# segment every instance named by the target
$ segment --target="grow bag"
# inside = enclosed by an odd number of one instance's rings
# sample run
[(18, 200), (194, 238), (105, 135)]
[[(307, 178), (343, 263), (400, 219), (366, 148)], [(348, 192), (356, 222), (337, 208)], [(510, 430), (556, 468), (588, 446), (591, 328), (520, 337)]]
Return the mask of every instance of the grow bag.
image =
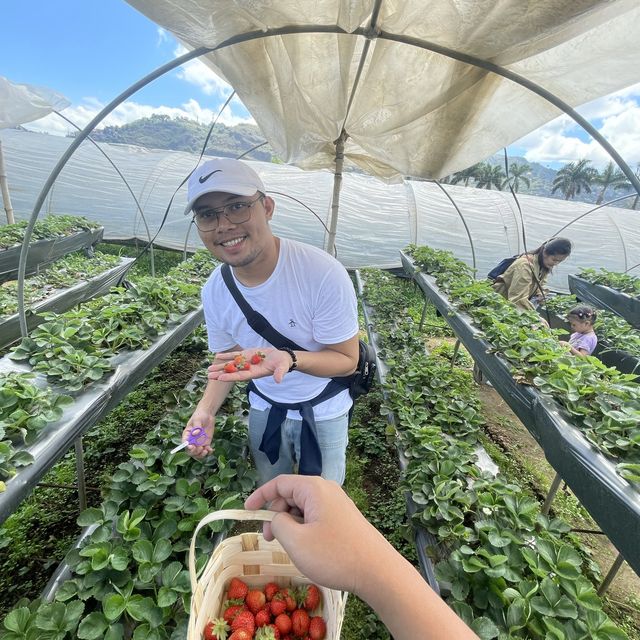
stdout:
[(640, 329), (640, 299), (631, 296), (627, 294), (606, 286), (591, 283), (584, 279), (570, 273), (568, 277), (570, 291), (574, 295), (581, 301), (592, 304), (593, 306), (610, 311), (622, 317), (636, 329)]
[[(41, 301), (30, 305), (26, 315), (27, 325), (29, 332), (45, 320), (40, 314), (48, 312), (63, 313), (75, 305), (107, 293), (112, 287), (117, 286), (131, 264), (135, 260), (132, 258), (122, 258), (120, 264), (86, 281), (81, 282), (67, 289), (62, 289)], [(0, 319), (0, 348), (4, 348), (21, 337), (19, 314), (14, 314)]]
[[(54, 385), (49, 385), (55, 392), (73, 395), (75, 403), (66, 407), (61, 419), (46, 426), (32, 445), (21, 448), (33, 456), (34, 462), (28, 466), (20, 468), (15, 476), (6, 482), (6, 490), (0, 494), (0, 525), (31, 492), (42, 477), (65, 453), (83, 433), (103, 417), (159, 364), (189, 335), (203, 322), (203, 310), (199, 308), (184, 316), (180, 323), (167, 328), (166, 333), (156, 338), (148, 349), (124, 352), (115, 356), (112, 360), (116, 370), (111, 375), (74, 394)], [(30, 366), (16, 362), (6, 356), (0, 360), (0, 375), (13, 371), (30, 372)], [(45, 375), (38, 373), (34, 383), (38, 386), (47, 386)]]
[[(35, 273), (40, 266), (54, 261), (65, 255), (94, 245), (102, 241), (104, 230), (103, 226), (95, 229), (83, 231), (67, 236), (36, 241), (30, 244), (26, 264), (26, 274)], [(17, 278), (21, 246), (16, 246), (0, 251), (0, 282)]]
[(473, 326), (469, 317), (456, 311), (431, 277), (419, 272), (408, 256), (401, 252), (402, 261), (407, 272), (411, 274), (426, 296), (440, 311), (496, 390), (518, 417), (542, 448), (548, 461), (565, 481), (636, 573), (640, 571), (640, 546), (637, 539), (640, 528), (640, 493), (617, 473), (614, 464), (592, 446), (577, 428), (566, 419), (558, 404), (542, 395), (534, 388), (516, 383), (511, 374), (509, 364), (491, 351), (492, 347), (478, 336), (479, 330)]

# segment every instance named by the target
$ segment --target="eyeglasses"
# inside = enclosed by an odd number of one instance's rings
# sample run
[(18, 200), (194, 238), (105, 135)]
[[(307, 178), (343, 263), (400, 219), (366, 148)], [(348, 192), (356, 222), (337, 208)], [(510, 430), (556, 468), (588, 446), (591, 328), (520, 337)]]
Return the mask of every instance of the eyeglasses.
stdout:
[(201, 231), (205, 232), (212, 231), (217, 229), (222, 215), (232, 224), (241, 224), (248, 221), (251, 216), (251, 209), (254, 204), (265, 197), (262, 193), (258, 197), (251, 201), (238, 201), (227, 204), (222, 207), (202, 210), (194, 213), (193, 220), (197, 228)]

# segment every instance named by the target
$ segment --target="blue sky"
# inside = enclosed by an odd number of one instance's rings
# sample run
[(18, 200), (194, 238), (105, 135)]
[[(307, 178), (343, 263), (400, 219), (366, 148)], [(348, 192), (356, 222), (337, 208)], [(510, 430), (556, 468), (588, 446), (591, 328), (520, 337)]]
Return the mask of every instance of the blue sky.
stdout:
[[(105, 105), (133, 83), (182, 52), (175, 39), (122, 0), (6, 0), (2, 0), (2, 18), (0, 30), (0, 74), (13, 82), (41, 85), (64, 94), (72, 104), (63, 114), (82, 127)], [(209, 124), (232, 90), (197, 60), (147, 86), (110, 116), (106, 123), (119, 125), (155, 113), (188, 117)], [(557, 168), (568, 161), (586, 157), (601, 167), (609, 158), (567, 117), (561, 117), (523, 138), (509, 149), (510, 155), (523, 155), (529, 160)], [(580, 107), (579, 111), (600, 129), (633, 168), (640, 162), (640, 84)], [(28, 125), (29, 129), (64, 135), (70, 127), (54, 115)], [(251, 116), (235, 98), (220, 120), (229, 125), (251, 121)]]

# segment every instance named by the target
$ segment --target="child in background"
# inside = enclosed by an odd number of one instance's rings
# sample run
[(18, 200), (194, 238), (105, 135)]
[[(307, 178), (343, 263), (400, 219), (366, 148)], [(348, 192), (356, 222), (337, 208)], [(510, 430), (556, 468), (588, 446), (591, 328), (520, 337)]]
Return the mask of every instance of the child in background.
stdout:
[(579, 305), (570, 310), (567, 315), (567, 319), (573, 332), (570, 337), (568, 342), (561, 341), (561, 343), (570, 347), (572, 355), (583, 356), (591, 355), (597, 345), (598, 340), (593, 328), (597, 315), (595, 309), (586, 305)]

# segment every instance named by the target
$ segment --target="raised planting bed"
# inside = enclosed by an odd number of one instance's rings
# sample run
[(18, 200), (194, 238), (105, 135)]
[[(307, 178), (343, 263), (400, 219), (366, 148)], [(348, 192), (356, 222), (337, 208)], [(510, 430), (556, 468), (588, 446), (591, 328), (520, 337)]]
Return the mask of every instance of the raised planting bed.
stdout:
[[(423, 577), (436, 593), (441, 593), (435, 574), (433, 564), (427, 554), (427, 550), (437, 547), (437, 541), (435, 537), (423, 528), (413, 525), (415, 545), (421, 572)], [(382, 386), (388, 369), (384, 361), (377, 355), (379, 350), (378, 338), (374, 330), (372, 319), (373, 312), (362, 298), (363, 290), (359, 272), (356, 270), (356, 280), (369, 341), (376, 351), (377, 378)], [(419, 508), (412, 499), (410, 491), (405, 491), (405, 498), (408, 514), (411, 521)], [(401, 450), (397, 447), (400, 468), (403, 472), (408, 464)], [(393, 425), (393, 416), (389, 416), (389, 419)]]
[[(35, 273), (40, 266), (54, 261), (67, 254), (90, 247), (102, 241), (104, 230), (103, 226), (99, 228), (81, 231), (66, 236), (40, 240), (30, 243), (27, 256), (26, 269), (27, 274)], [(0, 282), (17, 278), (21, 246), (16, 246), (0, 251)]]
[[(106, 293), (113, 287), (118, 285), (134, 259), (130, 258), (122, 258), (119, 264), (88, 280), (82, 281), (69, 288), (57, 290), (42, 301), (30, 304), (26, 316), (27, 326), (29, 331), (44, 322), (43, 313), (62, 313), (80, 303)], [(14, 314), (0, 318), (0, 348), (3, 348), (20, 338), (21, 334), (19, 318), (19, 314)]]
[[(180, 321), (154, 340), (148, 349), (123, 352), (113, 357), (111, 361), (115, 371), (106, 378), (95, 382), (74, 394), (62, 387), (50, 385), (54, 391), (61, 394), (68, 394), (74, 396), (74, 403), (66, 407), (60, 419), (47, 425), (38, 435), (37, 440), (31, 444), (16, 449), (34, 458), (32, 464), (20, 468), (15, 476), (6, 481), (6, 490), (0, 494), (0, 525), (29, 494), (41, 478), (65, 453), (84, 432), (103, 417), (114, 407), (154, 368), (203, 322), (203, 312), (200, 308), (185, 315)], [(0, 375), (12, 372), (31, 372), (31, 368), (5, 357), (0, 360)], [(33, 384), (46, 387), (45, 376), (39, 373)]]
[(630, 324), (637, 329), (640, 329), (640, 299), (607, 286), (592, 283), (574, 274), (568, 276), (570, 292), (580, 300), (590, 304), (600, 309), (604, 309), (617, 314), (622, 317)]
[(410, 257), (401, 251), (401, 257), (405, 270), (411, 274), (428, 299), (433, 303), (450, 325), (490, 382), (542, 447), (549, 462), (572, 489), (598, 524), (634, 570), (640, 573), (640, 547), (637, 543), (637, 533), (640, 529), (640, 492), (617, 473), (614, 464), (595, 449), (578, 429), (566, 419), (566, 415), (557, 404), (532, 387), (519, 383), (514, 379), (510, 365), (493, 351), (493, 347), (482, 338), (482, 334), (474, 325), (470, 317), (457, 311), (436, 284), (433, 278), (418, 271)]

